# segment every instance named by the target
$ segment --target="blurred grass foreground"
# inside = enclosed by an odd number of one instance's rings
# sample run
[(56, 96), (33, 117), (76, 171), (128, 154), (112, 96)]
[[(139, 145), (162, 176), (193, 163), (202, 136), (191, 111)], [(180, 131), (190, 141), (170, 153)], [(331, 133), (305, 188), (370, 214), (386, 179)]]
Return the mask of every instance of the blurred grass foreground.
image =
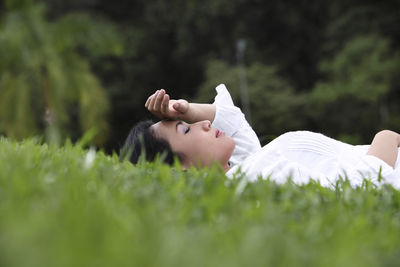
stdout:
[(62, 147), (43, 145), (32, 139), (19, 143), (2, 138), (0, 144), (0, 266), (396, 266), (400, 261), (400, 192), (387, 185), (378, 189), (366, 181), (361, 188), (351, 188), (345, 180), (338, 183), (336, 190), (326, 189), (315, 183), (299, 186), (289, 182), (281, 186), (263, 179), (250, 184), (241, 178), (231, 180), (226, 178), (222, 170), (217, 168), (183, 171), (177, 166), (172, 168), (159, 163), (144, 163), (134, 166), (127, 162), (120, 163), (116, 155), (109, 156), (91, 149), (86, 150), (80, 145), (66, 144)]

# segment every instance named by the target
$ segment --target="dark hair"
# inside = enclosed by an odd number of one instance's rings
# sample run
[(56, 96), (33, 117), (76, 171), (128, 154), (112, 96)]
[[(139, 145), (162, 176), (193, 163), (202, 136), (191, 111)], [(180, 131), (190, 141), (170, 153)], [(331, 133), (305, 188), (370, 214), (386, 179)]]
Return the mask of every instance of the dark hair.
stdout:
[(171, 147), (168, 141), (160, 137), (156, 136), (154, 132), (149, 128), (155, 123), (150, 120), (145, 120), (147, 121), (142, 121), (133, 126), (120, 151), (120, 158), (123, 159), (128, 158), (133, 164), (137, 163), (141, 155), (143, 155), (147, 161), (154, 161), (157, 155), (161, 156), (161, 158), (166, 164), (172, 165), (174, 161), (174, 157), (178, 155), (172, 151)]

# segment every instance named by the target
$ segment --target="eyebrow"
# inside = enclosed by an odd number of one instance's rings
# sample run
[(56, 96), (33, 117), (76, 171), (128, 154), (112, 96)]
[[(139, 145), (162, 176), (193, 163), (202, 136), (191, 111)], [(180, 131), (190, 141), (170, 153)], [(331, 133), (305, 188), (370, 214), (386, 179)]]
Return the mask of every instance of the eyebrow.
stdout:
[(178, 130), (178, 126), (182, 124), (182, 121), (179, 120), (176, 124), (175, 129), (176, 127), (176, 133)]

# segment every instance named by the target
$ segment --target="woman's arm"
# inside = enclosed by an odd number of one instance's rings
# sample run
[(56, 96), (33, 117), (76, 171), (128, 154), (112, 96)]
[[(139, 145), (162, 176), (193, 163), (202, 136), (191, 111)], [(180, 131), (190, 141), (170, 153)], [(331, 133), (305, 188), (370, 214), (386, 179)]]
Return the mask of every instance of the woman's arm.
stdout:
[(163, 89), (157, 91), (146, 100), (145, 106), (150, 112), (156, 116), (161, 119), (178, 119), (183, 120), (189, 122), (195, 122), (205, 120), (213, 121), (215, 116), (216, 110), (215, 105), (211, 104), (204, 104), (190, 103), (183, 99), (177, 100), (170, 99), (169, 95)]
[(367, 154), (377, 157), (381, 159), (394, 168), (397, 159), (398, 149), (400, 145), (400, 135), (394, 131), (384, 130), (377, 133), (374, 138), (368, 151)]

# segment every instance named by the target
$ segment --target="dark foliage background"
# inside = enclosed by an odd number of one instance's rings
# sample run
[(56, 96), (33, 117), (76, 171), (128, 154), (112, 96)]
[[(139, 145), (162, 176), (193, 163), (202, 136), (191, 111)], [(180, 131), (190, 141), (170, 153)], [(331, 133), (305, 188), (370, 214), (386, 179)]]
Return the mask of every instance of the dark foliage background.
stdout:
[[(332, 1), (230, 0), (129, 0), (112, 1), (98, 0), (74, 0), (70, 1), (52, 0), (31, 2), (27, 0), (9, 1), (2, 4), (2, 30), (10, 13), (39, 5), (44, 7), (43, 20), (50, 24), (71, 15), (83, 14), (89, 18), (85, 23), (93, 25), (102, 24), (86, 31), (83, 36), (91, 36), (105, 41), (77, 42), (72, 51), (88, 63), (90, 73), (96, 77), (108, 100), (109, 108), (103, 117), (108, 128), (96, 127), (104, 137), (96, 139), (96, 144), (109, 152), (118, 150), (133, 123), (150, 116), (144, 108), (145, 99), (156, 89), (164, 88), (175, 98), (187, 98), (192, 101), (211, 101), (214, 96), (213, 88), (220, 83), (226, 83), (237, 103), (241, 106), (239, 74), (241, 70), (246, 74), (252, 124), (264, 143), (285, 131), (303, 129), (318, 131), (352, 143), (368, 143), (378, 129), (387, 128), (400, 131), (400, 0), (379, 1), (339, 0)], [(68, 123), (55, 128), (73, 138), (79, 138), (86, 128), (75, 107), (63, 109), (65, 113), (75, 117)], [(33, 112), (38, 119), (38, 125), (34, 131), (27, 131), (14, 137), (20, 138), (34, 134), (47, 132), (52, 124), (44, 121), (44, 110), (55, 110), (44, 103), (44, 108), (38, 108)], [(238, 62), (237, 44), (240, 39), (246, 43), (242, 61)], [(3, 64), (0, 74), (4, 76), (10, 69), (10, 64)], [(0, 131), (10, 136), (9, 126), (0, 126)], [(76, 23), (72, 36), (78, 32), (80, 23)], [(105, 48), (99, 49), (104, 42), (108, 42)], [(8, 120), (22, 124), (16, 118)], [(74, 126), (79, 120), (82, 126)]]

